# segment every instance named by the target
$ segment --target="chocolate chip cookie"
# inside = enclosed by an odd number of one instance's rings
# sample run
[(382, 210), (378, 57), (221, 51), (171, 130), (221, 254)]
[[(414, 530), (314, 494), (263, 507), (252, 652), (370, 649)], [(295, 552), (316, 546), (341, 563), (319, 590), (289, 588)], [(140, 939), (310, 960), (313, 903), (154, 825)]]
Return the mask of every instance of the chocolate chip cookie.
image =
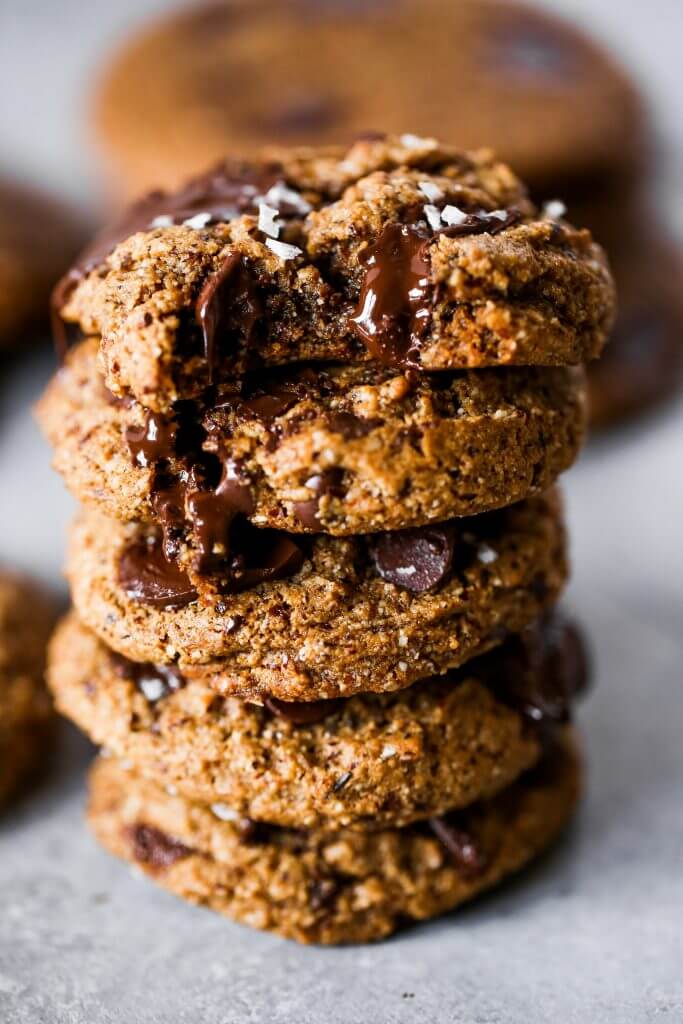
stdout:
[(377, 361), (410, 372), (508, 365), (571, 365), (598, 356), (613, 318), (613, 283), (601, 252), (588, 233), (535, 208), (510, 170), (486, 153), (468, 154), (439, 145), (435, 140), (406, 137), (357, 142), (351, 149), (283, 150), (255, 162), (230, 162), (172, 196), (151, 195), (94, 243), (54, 292), (56, 325), (75, 324), (87, 335), (98, 336), (106, 386), (117, 396), (133, 395), (145, 408), (166, 412), (177, 400), (197, 397), (210, 383), (232, 382), (244, 368), (308, 360)]
[(591, 423), (600, 427), (608, 426), (657, 405), (675, 393), (683, 383), (683, 297), (680, 289), (683, 278), (683, 256), (675, 244), (654, 240), (650, 234), (643, 234), (636, 246), (631, 239), (631, 253), (615, 263), (615, 268), (621, 299), (615, 328), (601, 360), (591, 366), (588, 374)]
[(46, 644), (53, 620), (53, 608), (45, 596), (26, 580), (3, 571), (0, 575), (0, 802), (13, 795), (29, 776), (43, 766), (49, 749), (53, 723), (51, 706), (43, 680)]
[(51, 645), (49, 683), (60, 711), (74, 720), (93, 740), (118, 757), (131, 760), (142, 774), (188, 798), (212, 804), (216, 815), (230, 821), (245, 817), (291, 827), (375, 827), (402, 825), (492, 796), (537, 761), (549, 729), (567, 721), (572, 700), (586, 685), (586, 663), (579, 633), (564, 621), (550, 619), (534, 626), (489, 654), (443, 676), (424, 681), (393, 694), (363, 694), (344, 700), (289, 704), (267, 696), (261, 707), (234, 697), (219, 698), (204, 681), (187, 679), (173, 666), (135, 663), (111, 652), (72, 614), (60, 626)]
[(11, 180), (0, 178), (0, 350), (19, 347), (26, 342), (27, 335), (48, 324), (48, 301), (51, 287), (76, 253), (80, 238), (77, 222), (71, 214), (55, 200)]
[(132, 194), (157, 186), (176, 187), (187, 176), (233, 152), (251, 152), (272, 141), (288, 144), (335, 143), (372, 130), (446, 136), (468, 149), (491, 144), (543, 195), (560, 185), (577, 192), (597, 177), (635, 172), (649, 148), (640, 99), (626, 75), (602, 49), (571, 24), (524, 4), (494, 0), (260, 0), (237, 0), (233, 3), (194, 5), (180, 14), (160, 19), (124, 45), (104, 72), (94, 111), (96, 126), (115, 186)]
[(78, 499), (117, 519), (166, 522), (195, 561), (205, 562), (229, 547), (231, 515), (246, 514), (255, 525), (289, 530), (344, 535), (409, 527), (487, 511), (543, 491), (573, 462), (581, 443), (584, 425), (583, 374), (576, 368), (506, 368), (411, 377), (391, 368), (371, 364), (314, 366), (249, 375), (239, 391), (211, 389), (200, 401), (182, 403), (168, 414), (152, 413), (135, 402), (117, 400), (106, 390), (96, 366), (97, 340), (79, 343), (50, 386), (37, 412), (55, 452), (55, 464)]
[(88, 819), (97, 839), (111, 853), (131, 863), (163, 887), (193, 903), (207, 906), (240, 922), (306, 943), (333, 944), (370, 941), (385, 937), (401, 925), (449, 911), (528, 863), (556, 838), (573, 813), (581, 787), (581, 765), (570, 731), (540, 765), (494, 796), (459, 811), (402, 828), (388, 828), (375, 832), (344, 829), (334, 832), (284, 829), (243, 820), (225, 820), (206, 804), (186, 802), (113, 759), (98, 760), (91, 774)]
[(66, 566), (74, 603), (83, 622), (95, 631), (108, 646), (134, 660), (177, 665), (183, 673), (208, 678), (220, 693), (260, 699), (268, 695), (294, 702), (400, 689), (419, 679), (455, 667), (500, 642), (506, 631), (519, 632), (555, 601), (567, 576), (564, 529), (557, 497), (553, 492), (499, 511), (419, 529), (346, 539), (317, 535), (307, 545), (298, 536), (247, 530), (233, 556), (241, 567), (225, 594), (206, 593), (202, 576), (194, 584), (178, 566), (164, 559), (162, 540), (155, 532), (84, 513), (72, 527)]

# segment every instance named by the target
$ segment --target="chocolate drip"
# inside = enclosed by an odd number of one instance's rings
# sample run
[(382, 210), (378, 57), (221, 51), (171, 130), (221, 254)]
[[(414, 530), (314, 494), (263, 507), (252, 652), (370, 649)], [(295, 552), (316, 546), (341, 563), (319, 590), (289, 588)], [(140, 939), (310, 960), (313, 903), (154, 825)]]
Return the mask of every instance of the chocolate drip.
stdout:
[(317, 724), (339, 711), (343, 704), (343, 700), (324, 700), (308, 702), (287, 702), (271, 697), (267, 697), (264, 702), (265, 708), (274, 715), (298, 726)]
[(419, 369), (419, 351), (430, 327), (434, 288), (431, 279), (430, 243), (440, 234), (452, 237), (483, 233), (495, 234), (516, 222), (522, 216), (517, 209), (491, 212), (482, 210), (466, 214), (460, 223), (433, 230), (421, 218), (422, 212), (419, 208), (409, 212), (405, 223), (390, 223), (385, 226), (376, 242), (369, 247), (365, 259), (366, 269), (358, 302), (350, 321), (353, 329), (373, 356), (388, 365), (406, 369)]
[(487, 860), (476, 838), (460, 823), (458, 814), (454, 813), (444, 817), (433, 817), (428, 820), (428, 824), (436, 836), (452, 857), (461, 875), (465, 878), (476, 878), (486, 870)]
[(145, 420), (141, 427), (127, 427), (125, 431), (125, 440), (133, 457), (133, 463), (142, 468), (148, 468), (153, 466), (161, 460), (170, 460), (176, 452), (179, 425), (175, 415), (166, 416), (152, 411), (146, 411)]
[(431, 264), (425, 244), (429, 237), (424, 230), (413, 225), (394, 223), (385, 226), (378, 240), (368, 251), (365, 274), (358, 303), (351, 321), (354, 330), (374, 357), (388, 365), (414, 369), (419, 365), (418, 353), (430, 322), (432, 288), (430, 278)]
[(368, 548), (376, 569), (380, 576), (388, 582), (416, 593), (421, 593), (436, 587), (449, 575), (452, 566), (456, 540), (456, 530), (452, 523), (436, 525), (379, 534), (368, 539)]
[[(244, 351), (248, 348), (255, 327), (262, 314), (263, 309), (254, 278), (239, 253), (230, 253), (217, 272), (208, 278), (200, 292), (195, 305), (195, 315), (201, 329), (204, 343), (204, 353), (208, 368), (209, 380), (213, 380), (215, 370), (217, 341), (223, 342), (231, 335), (241, 334)], [(230, 348), (235, 348), (234, 339)]]
[[(175, 193), (152, 192), (128, 208), (119, 218), (97, 235), (55, 287), (51, 297), (51, 312), (55, 343), (59, 353), (63, 358), (68, 342), (66, 328), (59, 315), (79, 281), (104, 262), (118, 244), (137, 232), (151, 229), (156, 226), (177, 225), (202, 214), (208, 216), (207, 224), (228, 222), (243, 214), (256, 212), (260, 200), (270, 188), (284, 182), (281, 164), (274, 162), (261, 166), (239, 161), (228, 161), (191, 180), (181, 189)], [(278, 203), (280, 217), (302, 215), (302, 205), (293, 205), (285, 198)]]
[(226, 558), (230, 547), (230, 532), (233, 521), (238, 514), (249, 516), (255, 509), (249, 481), (241, 477), (239, 466), (232, 459), (225, 459), (219, 485), (214, 490), (191, 493), (187, 497), (187, 513), (192, 526), (199, 551), (196, 567), (198, 572), (205, 573), (210, 571)]
[(119, 582), (122, 588), (130, 599), (159, 608), (180, 608), (196, 600), (197, 592), (193, 587), (186, 573), (174, 562), (168, 560), (165, 556), (161, 541), (156, 537), (150, 542), (138, 541), (125, 548), (119, 560)]
[(133, 857), (135, 861), (156, 869), (166, 869), (178, 861), (192, 855), (193, 850), (180, 841), (169, 836), (155, 827), (140, 823), (126, 830), (132, 846)]

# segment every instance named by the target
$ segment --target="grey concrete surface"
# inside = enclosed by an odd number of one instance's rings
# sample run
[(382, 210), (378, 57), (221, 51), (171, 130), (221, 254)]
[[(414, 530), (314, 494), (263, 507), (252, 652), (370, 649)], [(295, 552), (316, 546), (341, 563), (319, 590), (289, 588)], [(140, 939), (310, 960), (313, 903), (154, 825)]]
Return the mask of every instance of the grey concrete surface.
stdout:
[[(598, 687), (580, 714), (590, 771), (587, 799), (565, 842), (522, 877), (461, 913), (415, 929), (381, 945), (339, 950), (304, 949), (242, 928), (183, 904), (142, 881), (98, 849), (82, 825), (83, 771), (91, 753), (86, 743), (67, 728), (53, 773), (38, 791), (0, 819), (0, 1023), (5, 1024), (340, 1024), (638, 1024), (683, 1021), (683, 542), (683, 400), (658, 416), (595, 444), (566, 481), (576, 574), (568, 599), (592, 634)], [(165, 3), (0, 2), (0, 135), (3, 159), (87, 202), (95, 178), (83, 149), (81, 88), (102, 53), (137, 15)], [(29, 408), (53, 367), (48, 351), (35, 360), (4, 369), (0, 377), (0, 559), (24, 566), (57, 587), (65, 523), (73, 506), (49, 468), (49, 456), (31, 421)], [(674, 154), (663, 177), (662, 198), (671, 220), (683, 226), (679, 181), (683, 150), (683, 78), (679, 53), (683, 11), (673, 0), (648, 3), (558, 1), (551, 5), (575, 11), (635, 64), (652, 96)]]

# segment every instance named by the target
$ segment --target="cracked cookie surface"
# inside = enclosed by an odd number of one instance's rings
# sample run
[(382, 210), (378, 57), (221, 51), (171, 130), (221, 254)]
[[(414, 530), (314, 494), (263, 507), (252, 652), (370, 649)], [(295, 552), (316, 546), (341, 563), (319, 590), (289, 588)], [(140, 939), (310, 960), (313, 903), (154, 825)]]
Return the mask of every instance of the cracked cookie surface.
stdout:
[(172, 196), (154, 196), (142, 202), (93, 244), (55, 292), (55, 312), (88, 335), (99, 335), (101, 364), (109, 390), (118, 395), (131, 394), (146, 407), (159, 411), (202, 392), (209, 381), (232, 380), (243, 368), (308, 360), (354, 362), (376, 359), (414, 372), (505, 365), (574, 365), (598, 356), (613, 318), (614, 289), (603, 255), (588, 233), (536, 210), (512, 172), (486, 152), (465, 154), (428, 139), (391, 138), (358, 142), (350, 149), (274, 151), (257, 163), (228, 163)]

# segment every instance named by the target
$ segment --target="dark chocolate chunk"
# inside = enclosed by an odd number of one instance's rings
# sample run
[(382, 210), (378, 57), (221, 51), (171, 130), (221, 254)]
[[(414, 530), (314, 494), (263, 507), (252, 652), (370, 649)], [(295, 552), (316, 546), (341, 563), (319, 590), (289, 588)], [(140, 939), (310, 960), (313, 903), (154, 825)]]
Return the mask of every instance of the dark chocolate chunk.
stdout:
[(239, 335), (244, 351), (248, 348), (255, 327), (263, 311), (254, 276), (238, 253), (230, 253), (217, 272), (208, 278), (200, 292), (195, 305), (195, 314), (201, 329), (204, 342), (204, 352), (211, 381), (215, 370), (217, 344), (219, 340), (224, 348), (229, 338), (229, 348), (236, 354), (235, 336)]
[(271, 697), (267, 697), (264, 702), (265, 708), (274, 715), (296, 725), (310, 725), (319, 723), (339, 710), (343, 702), (339, 700), (325, 700), (306, 702), (288, 702)]
[(455, 526), (451, 523), (436, 525), (379, 534), (368, 539), (368, 547), (376, 569), (380, 576), (388, 582), (417, 593), (429, 590), (441, 583), (448, 575), (452, 567), (456, 538)]
[(417, 356), (423, 339), (430, 325), (432, 293), (430, 274), (431, 264), (426, 243), (430, 236), (416, 225), (393, 223), (385, 226), (377, 241), (369, 247), (365, 261), (366, 269), (357, 306), (351, 319), (353, 329), (374, 357), (388, 365), (409, 368), (418, 367)]
[(137, 824), (127, 830), (133, 849), (133, 857), (136, 862), (158, 869), (168, 868), (178, 861), (192, 855), (193, 850), (180, 841), (169, 836), (157, 828), (144, 824)]
[(186, 605), (197, 599), (197, 594), (185, 572), (175, 563), (166, 559), (160, 538), (155, 538), (150, 541), (136, 541), (124, 550), (119, 560), (119, 583), (130, 599), (159, 608), (178, 608)]
[(433, 817), (428, 820), (429, 826), (436, 836), (452, 857), (459, 871), (465, 879), (476, 878), (486, 870), (487, 861), (479, 844), (470, 832), (459, 823), (456, 813), (443, 817)]
[(332, 878), (313, 879), (309, 884), (309, 905), (313, 911), (317, 911), (322, 910), (331, 905), (341, 889), (338, 881)]
[(329, 414), (327, 421), (331, 430), (342, 435), (345, 440), (349, 440), (359, 438), (365, 436), (382, 423), (380, 419), (367, 419), (348, 412), (339, 411)]
[(589, 675), (588, 662), (581, 635), (574, 625), (556, 615), (538, 623), (510, 641), (506, 647), (502, 672), (505, 682), (494, 687), (501, 698), (542, 731), (547, 731), (570, 720), (572, 703), (587, 687)]
[(110, 657), (117, 672), (123, 679), (132, 681), (136, 687), (152, 705), (171, 693), (183, 688), (186, 684), (186, 679), (174, 665), (158, 665), (147, 662), (143, 663), (135, 662), (111, 650)]
[(343, 470), (339, 468), (331, 468), (306, 480), (306, 486), (313, 490), (314, 496), (311, 500), (295, 502), (293, 506), (293, 510), (303, 526), (312, 531), (320, 530), (319, 508), (321, 498), (327, 495), (342, 495)]
[(174, 415), (167, 416), (147, 410), (142, 427), (128, 427), (125, 431), (125, 440), (129, 448), (135, 464), (143, 468), (154, 466), (160, 459), (170, 459), (175, 453), (175, 448), (178, 435), (178, 421)]
[(226, 558), (230, 548), (230, 532), (233, 521), (238, 514), (250, 516), (255, 508), (249, 481), (242, 476), (240, 468), (233, 460), (226, 458), (218, 485), (214, 490), (193, 492), (187, 495), (187, 510), (199, 551), (197, 566), (199, 572), (209, 571)]

